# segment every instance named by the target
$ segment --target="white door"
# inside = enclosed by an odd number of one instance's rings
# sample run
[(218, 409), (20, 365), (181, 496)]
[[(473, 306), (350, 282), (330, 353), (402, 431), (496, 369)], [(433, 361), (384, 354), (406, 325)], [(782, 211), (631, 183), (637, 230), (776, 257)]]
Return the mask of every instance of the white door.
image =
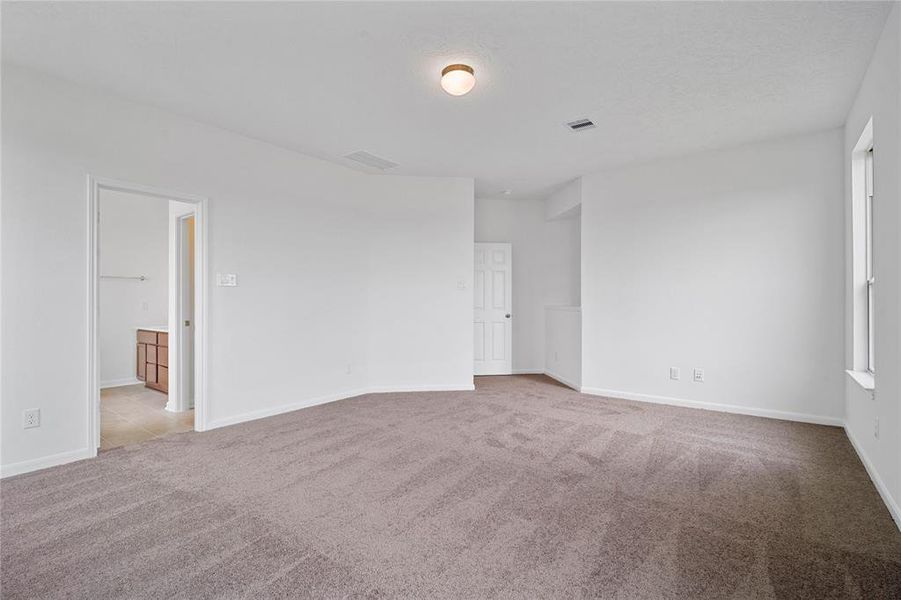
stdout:
[(512, 374), (512, 246), (508, 243), (475, 243), (474, 305), (474, 375), (499, 375)]

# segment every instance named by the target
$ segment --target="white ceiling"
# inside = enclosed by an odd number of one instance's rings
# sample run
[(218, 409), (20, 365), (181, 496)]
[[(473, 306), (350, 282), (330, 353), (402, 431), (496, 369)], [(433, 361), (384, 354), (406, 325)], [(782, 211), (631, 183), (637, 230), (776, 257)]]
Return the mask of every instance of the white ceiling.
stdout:
[[(478, 196), (489, 196), (511, 188), (515, 197), (537, 196), (581, 174), (616, 165), (842, 124), (891, 6), (887, 3), (839, 2), (761, 3), (287, 3), (2, 3), (2, 59), (116, 93), (304, 153), (345, 163), (341, 156), (361, 149), (398, 163), (395, 174), (475, 176)], [(473, 65), (478, 81), (473, 93), (456, 99), (439, 88), (440, 68), (455, 61)], [(590, 117), (599, 127), (572, 134), (563, 123), (582, 117)]]

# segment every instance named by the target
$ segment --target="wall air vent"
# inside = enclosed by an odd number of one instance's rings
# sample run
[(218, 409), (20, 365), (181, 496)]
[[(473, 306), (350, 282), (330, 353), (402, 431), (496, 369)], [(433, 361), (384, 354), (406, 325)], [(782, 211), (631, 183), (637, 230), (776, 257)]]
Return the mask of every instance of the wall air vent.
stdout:
[(566, 125), (573, 131), (581, 131), (597, 127), (590, 119), (584, 118), (573, 121), (567, 123)]
[(347, 159), (364, 165), (370, 167), (384, 171), (398, 166), (398, 164), (364, 151), (359, 151), (343, 156)]

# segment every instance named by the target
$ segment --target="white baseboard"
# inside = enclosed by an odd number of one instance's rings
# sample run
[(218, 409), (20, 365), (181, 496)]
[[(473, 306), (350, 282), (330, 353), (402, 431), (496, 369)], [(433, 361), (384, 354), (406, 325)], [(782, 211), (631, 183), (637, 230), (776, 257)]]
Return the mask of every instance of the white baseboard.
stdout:
[(865, 468), (871, 480), (874, 484), (884, 503), (888, 509), (894, 521), (897, 528), (901, 531), (901, 509), (892, 497), (887, 487), (863, 449), (849, 428), (845, 424), (844, 429), (848, 438)]
[(544, 370), (539, 368), (540, 369), (526, 369), (519, 368), (511, 370), (513, 375), (533, 375), (544, 374)]
[[(279, 406), (240, 414), (211, 422), (206, 425), (205, 431), (276, 415), (348, 398), (375, 393), (433, 392), (438, 391), (471, 391), (475, 389), (473, 384), (459, 384), (377, 386), (321, 396)], [(80, 449), (7, 465), (0, 466), (0, 477), (6, 477), (42, 469), (96, 456), (96, 449)]]
[(183, 410), (179, 410), (179, 407), (173, 402), (171, 394), (164, 408), (167, 412), (178, 413), (190, 410), (193, 406), (187, 408)]
[(415, 385), (411, 386), (407, 385), (387, 386), (370, 386), (364, 394), (369, 393), (396, 393), (419, 392), (456, 391), (471, 391), (475, 389), (474, 384), (452, 384), (442, 385)]
[(85, 448), (78, 450), (60, 453), (36, 459), (28, 460), (0, 466), (0, 478), (3, 478), (46, 468), (89, 458), (96, 456), (96, 449)]
[(466, 384), (460, 385), (454, 384), (440, 385), (424, 385), (374, 386), (312, 398), (275, 407), (245, 413), (213, 421), (207, 424), (206, 431), (245, 422), (298, 410), (327, 403), (368, 394), (383, 393), (431, 392), (440, 391), (471, 391), (475, 389), (473, 384)]
[(274, 407), (244, 413), (208, 422), (205, 431), (268, 417), (318, 405), (366, 394), (367, 390), (359, 389), (316, 397)]
[(100, 389), (119, 387), (131, 385), (142, 384), (143, 382), (133, 377), (127, 378), (113, 380), (103, 381), (100, 384)]
[[(897, 528), (901, 531), (901, 509), (860, 444), (842, 419), (808, 414), (703, 402), (669, 397), (657, 396), (596, 388), (584, 387), (579, 390), (586, 394), (627, 400), (717, 411), (808, 423), (837, 426), (842, 427), (891, 515)], [(571, 385), (548, 372), (547, 375), (569, 386)]]
[(675, 398), (588, 387), (582, 387), (580, 391), (586, 394), (627, 400), (708, 410), (776, 419), (840, 427), (844, 425), (843, 419), (839, 418), (767, 409), (748, 407)]
[(544, 374), (568, 387), (569, 387), (577, 391), (581, 391), (580, 387), (581, 388), (580, 384), (550, 371), (544, 371)]

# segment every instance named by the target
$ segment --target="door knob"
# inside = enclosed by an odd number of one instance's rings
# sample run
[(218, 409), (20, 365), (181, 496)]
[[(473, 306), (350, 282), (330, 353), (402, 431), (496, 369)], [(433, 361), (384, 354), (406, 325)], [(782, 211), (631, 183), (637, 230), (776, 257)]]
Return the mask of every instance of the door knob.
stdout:
[(511, 314), (510, 313), (506, 313), (508, 314), (505, 314), (505, 318), (511, 318)]

